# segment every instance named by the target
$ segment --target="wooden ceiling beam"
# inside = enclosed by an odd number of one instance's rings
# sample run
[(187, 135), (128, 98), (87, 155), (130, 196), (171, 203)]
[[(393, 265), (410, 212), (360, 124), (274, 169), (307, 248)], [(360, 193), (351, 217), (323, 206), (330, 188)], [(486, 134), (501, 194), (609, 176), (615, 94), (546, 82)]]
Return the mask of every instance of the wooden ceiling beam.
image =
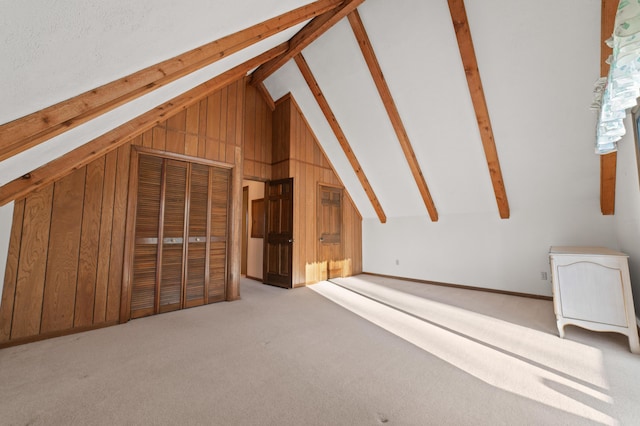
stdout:
[(289, 50), (279, 57), (267, 62), (252, 73), (251, 84), (255, 85), (263, 81), (274, 73), (288, 61), (294, 57), (310, 44), (318, 38), (334, 25), (365, 1), (363, 0), (346, 0), (339, 6), (332, 10), (328, 11), (312, 20), (294, 36), (289, 40)]
[(468, 22), (465, 6), (463, 0), (448, 0), (449, 7), (463, 64), (472, 101), (485, 154), (500, 217), (505, 219), (510, 217), (510, 209), (500, 165), (482, 83), (479, 71), (472, 38)]
[(269, 37), (286, 29), (331, 10), (341, 4), (343, 0), (319, 0), (227, 36), (185, 53), (142, 70), (39, 111), (0, 126), (0, 161), (11, 157), (141, 96)]
[(227, 71), (175, 98), (145, 113), (54, 160), (36, 169), (24, 176), (16, 179), (0, 187), (0, 206), (25, 196), (29, 193), (53, 182), (117, 148), (128, 141), (190, 106), (214, 92), (244, 77), (253, 69), (285, 51), (288, 43), (284, 43)]
[(373, 49), (364, 26), (357, 10), (355, 10), (348, 15), (349, 21), (367, 64), (386, 110), (401, 146), (430, 217), (433, 222), (438, 221), (438, 214), (426, 182), (416, 157), (402, 121)]
[[(600, 155), (600, 199), (601, 211), (603, 215), (613, 215), (615, 211), (616, 169), (617, 171), (617, 152)], [(606, 76), (609, 71), (609, 65), (605, 62), (612, 52), (612, 50), (605, 42), (613, 33), (616, 12), (618, 5), (618, 0), (602, 0), (601, 7), (601, 49), (600, 72), (600, 76)]]
[(311, 70), (301, 53), (299, 53), (294, 59), (327, 120), (352, 167), (370, 201), (381, 223), (386, 223), (386, 216), (379, 201), (372, 188), (364, 172), (345, 135), (340, 126)]

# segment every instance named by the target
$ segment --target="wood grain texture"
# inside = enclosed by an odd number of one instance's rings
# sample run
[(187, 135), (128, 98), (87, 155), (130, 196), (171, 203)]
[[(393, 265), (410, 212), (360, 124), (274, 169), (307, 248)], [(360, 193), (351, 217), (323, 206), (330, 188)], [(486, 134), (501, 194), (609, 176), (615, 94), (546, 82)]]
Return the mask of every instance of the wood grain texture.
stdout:
[(317, 81), (302, 54), (297, 54), (294, 59), (322, 111), (326, 118), (355, 173), (359, 180), (381, 223), (386, 223), (386, 216), (382, 207), (367, 177), (349, 143), (339, 123), (325, 97)]
[(292, 287), (304, 286), (326, 278), (330, 260), (337, 261), (344, 271), (355, 271), (353, 264), (360, 268), (362, 263), (361, 232), (362, 218), (349, 196), (347, 190), (343, 190), (344, 197), (342, 223), (344, 229), (349, 230), (337, 251), (344, 254), (341, 258), (335, 259), (325, 256), (318, 251), (317, 208), (317, 196), (320, 185), (343, 189), (344, 186), (327, 158), (295, 100), (289, 94), (276, 102), (276, 109), (274, 113), (274, 129), (280, 129), (274, 135), (274, 152), (286, 157), (283, 146), (288, 147), (289, 157), (273, 166), (273, 178), (294, 177), (294, 205), (293, 224), (294, 246), (292, 272)]
[(269, 92), (264, 84), (264, 82), (260, 82), (255, 85), (255, 87), (258, 92), (262, 97), (265, 103), (269, 108), (272, 112), (275, 108), (275, 103)]
[(42, 187), (60, 178), (117, 148), (134, 137), (145, 132), (174, 114), (179, 112), (215, 91), (237, 81), (252, 69), (284, 51), (287, 47), (285, 43), (251, 59), (175, 98), (81, 146), (62, 156), (32, 171), (28, 179), (18, 178), (0, 187), (0, 205), (27, 195), (31, 191)]
[(82, 168), (55, 183), (48, 251), (40, 333), (46, 333), (73, 328), (75, 305), (78, 265), (86, 172), (86, 168)]
[(271, 179), (272, 128), (273, 112), (259, 92), (253, 85), (246, 85), (245, 90), (244, 131), (244, 149), (243, 172), (245, 178), (264, 180)]
[(356, 38), (390, 120), (409, 166), (410, 170), (418, 188), (431, 220), (435, 222), (438, 220), (438, 213), (412, 146), (403, 123), (383, 74), (364, 26), (357, 11), (356, 9), (348, 15), (350, 24)]
[(115, 193), (116, 170), (117, 164), (117, 151), (112, 151), (105, 156), (105, 167), (102, 196), (102, 203), (100, 225), (100, 234), (98, 252), (98, 260), (96, 276), (95, 301), (94, 306), (94, 324), (102, 323), (106, 321), (107, 302), (107, 295), (109, 279), (109, 274), (111, 259), (110, 255), (111, 249), (111, 238), (113, 226), (114, 197)]
[(105, 158), (103, 157), (89, 164), (86, 168), (86, 176), (84, 192), (84, 202), (82, 220), (80, 248), (74, 319), (73, 327), (85, 327), (93, 325), (93, 319), (99, 247), (100, 225), (104, 173), (105, 171)]
[(114, 200), (113, 205), (113, 222), (111, 238), (111, 247), (109, 277), (107, 293), (107, 303), (106, 320), (107, 322), (119, 320), (119, 316), (122, 281), (122, 275), (124, 259), (124, 252), (127, 205), (129, 180), (129, 172), (131, 152), (131, 145), (127, 143), (118, 148), (117, 154), (116, 175)]
[[(600, 199), (601, 211), (603, 215), (611, 215), (615, 214), (615, 198), (617, 167), (617, 152), (600, 155)], [(613, 33), (616, 12), (618, 4), (618, 0), (602, 0), (601, 9), (601, 40), (600, 47), (601, 51), (600, 68), (600, 76), (606, 76), (609, 71), (609, 65), (605, 62), (612, 52), (611, 48), (604, 43)]]
[(20, 257), (14, 305), (14, 311), (11, 335), (12, 339), (39, 334), (41, 319), (47, 259), (53, 195), (53, 184), (33, 193), (26, 199), (22, 235), (20, 243)]
[(25, 206), (25, 199), (15, 202), (14, 206), (9, 244), (9, 251), (7, 257), (2, 298), (0, 302), (0, 343), (10, 340), (11, 334), (11, 328), (13, 317), (20, 253), (20, 243), (22, 235)]
[(0, 126), (0, 161), (19, 153), (105, 113), (115, 108), (232, 54), (277, 33), (328, 11), (340, 4), (340, 0), (319, 0), (209, 43), (170, 59), (166, 60), (57, 104)]
[[(229, 192), (229, 170), (242, 162), (242, 141), (244, 129), (244, 78), (232, 83), (234, 88), (224, 87), (212, 95), (217, 101), (199, 100), (179, 111), (177, 117), (171, 117), (90, 163), (28, 195), (24, 201), (17, 202), (9, 252), (8, 282), (15, 281), (15, 286), (5, 285), (4, 299), (12, 299), (0, 313), (0, 338), (9, 344), (69, 333), (73, 330), (84, 330), (129, 320), (129, 316), (121, 307), (130, 303), (130, 292), (123, 277), (132, 273), (125, 265), (131, 250), (125, 255), (126, 230), (135, 225), (127, 205), (132, 198), (130, 174), (136, 168), (131, 163), (131, 145), (182, 161), (192, 161), (223, 169), (226, 174), (222, 184), (225, 200), (218, 201), (214, 209), (207, 205), (207, 215), (212, 217), (210, 228), (222, 233), (211, 246), (215, 253), (208, 261), (207, 268), (216, 274), (215, 285), (207, 295), (210, 302), (238, 297), (239, 273), (235, 273), (229, 263), (227, 241), (229, 236), (227, 228), (237, 218), (231, 217), (226, 196)], [(232, 163), (213, 161), (167, 151), (167, 134), (172, 132), (180, 136), (192, 136), (198, 140), (198, 153), (215, 152), (216, 158), (233, 159)], [(196, 285), (190, 287), (187, 297), (203, 290)], [(199, 304), (201, 299), (191, 300), (187, 305)], [(216, 135), (216, 139), (206, 136), (206, 131)], [(182, 151), (174, 141), (174, 151)]]
[(506, 220), (510, 215), (510, 210), (498, 156), (491, 124), (489, 112), (487, 107), (469, 25), (463, 0), (448, 0), (450, 12), (454, 27), (472, 101), (474, 108), (485, 155), (500, 217)]
[(287, 51), (257, 68), (252, 74), (251, 79), (251, 84), (257, 85), (275, 72), (287, 62), (301, 52), (305, 48), (360, 5), (365, 0), (345, 0), (341, 5), (314, 18), (289, 40)]

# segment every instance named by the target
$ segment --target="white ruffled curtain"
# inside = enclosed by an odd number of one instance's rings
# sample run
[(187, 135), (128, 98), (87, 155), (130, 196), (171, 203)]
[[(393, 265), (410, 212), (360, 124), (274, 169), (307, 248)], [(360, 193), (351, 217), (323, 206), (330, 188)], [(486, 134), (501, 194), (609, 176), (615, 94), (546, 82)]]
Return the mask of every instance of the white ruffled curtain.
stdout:
[(623, 121), (626, 115), (626, 110), (637, 105), (637, 99), (640, 95), (640, 0), (620, 0), (616, 15), (613, 36), (606, 42), (614, 51), (607, 61), (610, 65), (609, 75), (598, 80), (595, 84), (593, 109), (598, 110), (598, 120), (596, 134), (596, 154), (605, 154), (617, 150), (617, 141), (621, 139), (625, 132)]

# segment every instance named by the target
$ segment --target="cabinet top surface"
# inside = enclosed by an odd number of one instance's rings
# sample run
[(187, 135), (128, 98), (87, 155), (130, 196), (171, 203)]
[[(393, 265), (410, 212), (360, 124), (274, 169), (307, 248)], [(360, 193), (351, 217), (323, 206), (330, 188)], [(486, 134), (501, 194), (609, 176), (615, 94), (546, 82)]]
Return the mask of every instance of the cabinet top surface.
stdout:
[(622, 252), (603, 247), (572, 246), (551, 246), (549, 252), (550, 255), (587, 255), (600, 256), (604, 255), (611, 256), (623, 256), (627, 257), (628, 255)]

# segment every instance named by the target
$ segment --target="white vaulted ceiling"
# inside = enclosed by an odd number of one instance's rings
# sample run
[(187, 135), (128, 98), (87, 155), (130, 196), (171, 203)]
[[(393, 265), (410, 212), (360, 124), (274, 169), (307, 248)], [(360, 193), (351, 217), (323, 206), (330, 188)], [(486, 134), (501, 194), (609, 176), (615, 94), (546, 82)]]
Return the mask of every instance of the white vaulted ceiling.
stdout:
[[(592, 85), (598, 75), (600, 1), (568, 1), (514, 2), (495, 0), (465, 2), (507, 192), (512, 209), (527, 208), (532, 205), (553, 203), (571, 192), (575, 196), (596, 199), (598, 189), (597, 160), (592, 151), (594, 116), (589, 109)], [(449, 11), (446, 1), (402, 1), (368, 0), (358, 8), (440, 215), (493, 212), (497, 215), (497, 207)], [(389, 217), (426, 215), (426, 211), (367, 67), (348, 22), (344, 20), (302, 52)], [(288, 64), (265, 82), (275, 98), (292, 91), (365, 216), (376, 216), (321, 112), (294, 64)]]
[[(511, 209), (556, 202), (570, 192), (576, 197), (597, 199), (597, 157), (592, 155), (591, 145), (594, 116), (588, 109), (592, 83), (598, 75), (600, 0), (518, 2), (484, 0), (465, 3)], [(125, 2), (94, 3), (67, 0), (36, 6), (27, 2), (8, 2), (3, 6), (0, 78), (0, 122), (5, 123), (310, 2), (306, 1), (247, 1)], [(366, 0), (358, 9), (440, 215), (498, 211), (449, 11), (446, 0)], [(425, 216), (426, 209), (348, 21), (344, 19), (302, 51), (388, 217)], [(0, 163), (0, 185), (5, 183), (215, 75), (290, 38), (302, 25), (298, 25), (26, 152)], [(375, 217), (375, 212), (293, 60), (264, 82), (275, 99), (292, 91), (364, 217)]]

